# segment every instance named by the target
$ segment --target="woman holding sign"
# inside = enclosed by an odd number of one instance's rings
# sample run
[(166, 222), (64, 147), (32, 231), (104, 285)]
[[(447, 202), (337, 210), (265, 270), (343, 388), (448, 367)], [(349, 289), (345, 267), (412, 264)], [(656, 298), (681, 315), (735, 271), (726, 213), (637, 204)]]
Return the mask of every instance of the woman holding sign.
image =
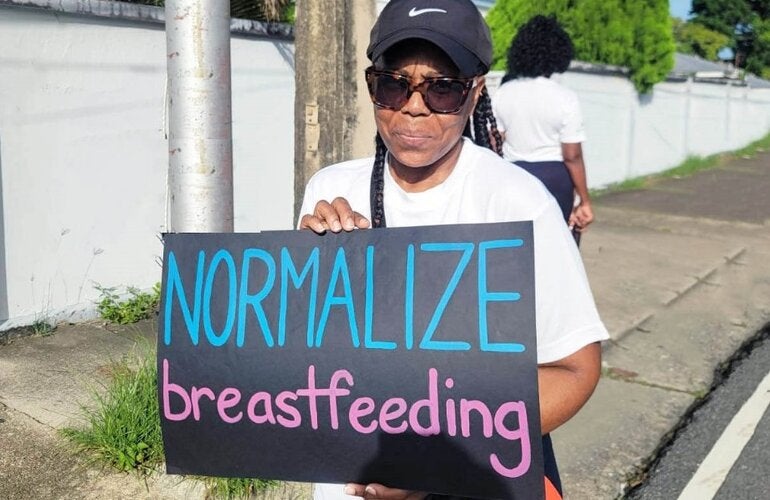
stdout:
[[(562, 217), (558, 204), (539, 181), (523, 170), (514, 168), (490, 148), (501, 143), (483, 80), (493, 57), (489, 29), (471, 0), (392, 0), (386, 5), (373, 28), (367, 54), (373, 63), (365, 75), (372, 101), (377, 129), (375, 157), (342, 163), (322, 169), (308, 182), (299, 227), (321, 233), (370, 228), (520, 221), (533, 221), (534, 233), (538, 380), (547, 490), (560, 499), (560, 484), (548, 433), (571, 418), (591, 396), (600, 374), (600, 342), (609, 336), (598, 315), (577, 248)], [(395, 489), (379, 484), (349, 484), (343, 489), (347, 494), (372, 499), (406, 499), (443, 498), (439, 495)], [(322, 487), (316, 497), (333, 498)]]

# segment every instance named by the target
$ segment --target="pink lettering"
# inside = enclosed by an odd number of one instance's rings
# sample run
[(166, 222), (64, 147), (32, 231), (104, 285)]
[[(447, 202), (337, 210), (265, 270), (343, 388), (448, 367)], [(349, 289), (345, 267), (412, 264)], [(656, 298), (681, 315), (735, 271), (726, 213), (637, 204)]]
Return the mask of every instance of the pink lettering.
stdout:
[(480, 414), (482, 418), (483, 430), (483, 435), (488, 438), (493, 436), (493, 419), (490, 410), (483, 402), (476, 400), (471, 400), (461, 399), (460, 404), (460, 409), (461, 431), (463, 437), (468, 437), (471, 435), (470, 428), (470, 413), (473, 409)]
[(358, 432), (364, 434), (368, 434), (372, 433), (377, 429), (378, 423), (376, 419), (373, 419), (371, 423), (367, 426), (362, 425), (359, 420), (362, 417), (372, 414), (375, 407), (375, 403), (373, 399), (369, 397), (362, 397), (353, 401), (349, 411), (349, 420), (352, 427)]
[(227, 414), (226, 410), (235, 406), (241, 401), (241, 395), (240, 391), (234, 388), (225, 388), (219, 395), (217, 402), (217, 410), (221, 419), (225, 422), (231, 424), (236, 423), (242, 419), (242, 412), (238, 411), (236, 415), (232, 417)]
[[(261, 391), (252, 395), (247, 405), (247, 415), (251, 421), (257, 424), (262, 424), (268, 422), (272, 424), (276, 423), (272, 409), (272, 396), (267, 392)], [(264, 411), (262, 415), (257, 415), (255, 410), (257, 405), (261, 403), (264, 407)]]
[(276, 398), (275, 402), (279, 410), (290, 415), (291, 418), (287, 418), (282, 415), (276, 417), (279, 424), (287, 428), (295, 428), (301, 426), (301, 415), (297, 409), (285, 401), (288, 399), (295, 401), (299, 398), (297, 396), (294, 392), (288, 391), (282, 391)]
[(343, 377), (349, 386), (354, 386), (353, 378), (349, 371), (345, 370), (336, 370), (331, 378), (330, 387), (328, 393), (329, 397), (331, 426), (335, 430), (339, 428), (337, 402), (337, 396), (346, 396), (350, 394), (350, 390), (346, 389), (340, 389), (336, 386)]
[[(438, 390), (437, 383), (438, 373), (435, 368), (430, 368), (428, 372), (428, 398), (416, 401), (409, 410), (409, 423), (412, 429), (416, 434), (424, 436), (437, 435), (440, 433)], [(419, 422), (419, 411), (425, 407), (428, 411), (429, 426), (425, 427)]]
[(311, 423), (312, 429), (318, 429), (318, 421), (317, 396), (329, 396), (331, 425), (333, 429), (338, 429), (339, 425), (338, 420), (336, 397), (350, 394), (349, 389), (338, 389), (337, 385), (340, 379), (344, 378), (352, 387), (353, 379), (351, 374), (346, 370), (336, 370), (332, 376), (329, 388), (325, 389), (319, 389), (316, 387), (315, 374), (315, 366), (311, 364), (308, 368), (308, 385), (307, 389), (300, 389), (295, 392), (299, 396), (307, 396), (309, 399), (309, 404)]
[[(392, 434), (397, 434), (405, 432), (408, 427), (408, 423), (402, 420), (401, 424), (396, 427), (391, 426), (389, 422), (402, 416), (406, 411), (408, 406), (405, 400), (401, 398), (391, 398), (384, 402), (379, 415), (379, 423), (382, 430), (387, 433)], [(391, 407), (396, 407), (395, 411), (390, 411)]]
[[(171, 421), (182, 421), (188, 418), (191, 412), (191, 401), (186, 391), (180, 385), (169, 382), (169, 364), (167, 359), (163, 359), (163, 378), (162, 382), (163, 408), (165, 418)], [(179, 413), (173, 413), (171, 409), (170, 397), (170, 393), (174, 393), (181, 397), (184, 404), (184, 410)]]
[[(504, 438), (510, 440), (520, 440), (521, 444), (522, 454), (520, 464), (512, 468), (506, 468), (494, 453), (490, 455), (490, 462), (494, 470), (499, 474), (505, 477), (511, 478), (515, 478), (524, 474), (529, 470), (531, 461), (531, 446), (528, 425), (528, 421), (525, 403), (519, 400), (518, 402), (507, 402), (501, 405), (495, 413), (494, 422), (497, 433)], [(519, 426), (516, 430), (509, 430), (505, 425), (505, 417), (511, 413), (517, 413)]]
[(194, 420), (199, 421), (200, 419), (200, 407), (199, 402), (202, 395), (208, 398), (212, 401), (215, 401), (216, 397), (211, 389), (207, 387), (198, 388), (193, 386), (190, 393), (191, 399), (193, 416)]

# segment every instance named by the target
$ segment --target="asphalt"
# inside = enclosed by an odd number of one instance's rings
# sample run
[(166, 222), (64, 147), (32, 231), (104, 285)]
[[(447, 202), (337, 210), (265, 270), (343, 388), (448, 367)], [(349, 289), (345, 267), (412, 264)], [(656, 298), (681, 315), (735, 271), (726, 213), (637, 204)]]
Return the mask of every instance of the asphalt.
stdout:
[[(567, 499), (614, 499), (642, 476), (645, 467), (691, 406), (710, 389), (717, 368), (770, 321), (770, 191), (770, 152), (761, 152), (752, 158), (737, 158), (717, 167), (682, 179), (668, 178), (641, 190), (609, 193), (594, 200), (597, 220), (584, 237), (581, 250), (597, 303), (612, 338), (603, 349), (603, 376), (592, 399), (577, 416), (553, 434)], [(100, 322), (59, 326), (53, 334), (18, 337), (0, 336), (0, 499), (159, 499), (206, 498), (200, 483), (159, 474), (144, 480), (103, 469), (73, 451), (57, 430), (81, 422), (82, 408), (109, 381), (110, 365), (155, 338), (156, 324), (151, 320), (122, 328)], [(309, 498), (310, 485), (287, 484), (265, 498)]]

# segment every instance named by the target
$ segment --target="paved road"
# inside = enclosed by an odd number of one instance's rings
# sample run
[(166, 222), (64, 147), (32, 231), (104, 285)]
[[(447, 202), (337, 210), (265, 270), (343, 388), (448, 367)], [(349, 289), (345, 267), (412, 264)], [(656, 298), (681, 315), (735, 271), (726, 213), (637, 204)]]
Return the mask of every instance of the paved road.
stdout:
[[(663, 452), (644, 483), (628, 495), (628, 500), (674, 499), (687, 500), (707, 500), (711, 498), (722, 500), (762, 500), (770, 497), (770, 411), (767, 407), (767, 378), (770, 371), (770, 330), (766, 330), (759, 340), (730, 365), (730, 373), (689, 417), (684, 425), (676, 434), (672, 442)], [(750, 399), (757, 404), (752, 410), (746, 400)]]

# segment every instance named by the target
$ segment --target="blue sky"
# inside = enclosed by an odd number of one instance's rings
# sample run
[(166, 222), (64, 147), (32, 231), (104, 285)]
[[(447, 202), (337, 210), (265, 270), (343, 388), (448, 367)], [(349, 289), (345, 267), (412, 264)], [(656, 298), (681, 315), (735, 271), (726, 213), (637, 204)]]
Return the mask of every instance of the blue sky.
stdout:
[(672, 16), (681, 18), (682, 19), (687, 19), (691, 6), (691, 0), (669, 0), (670, 8), (670, 12)]

